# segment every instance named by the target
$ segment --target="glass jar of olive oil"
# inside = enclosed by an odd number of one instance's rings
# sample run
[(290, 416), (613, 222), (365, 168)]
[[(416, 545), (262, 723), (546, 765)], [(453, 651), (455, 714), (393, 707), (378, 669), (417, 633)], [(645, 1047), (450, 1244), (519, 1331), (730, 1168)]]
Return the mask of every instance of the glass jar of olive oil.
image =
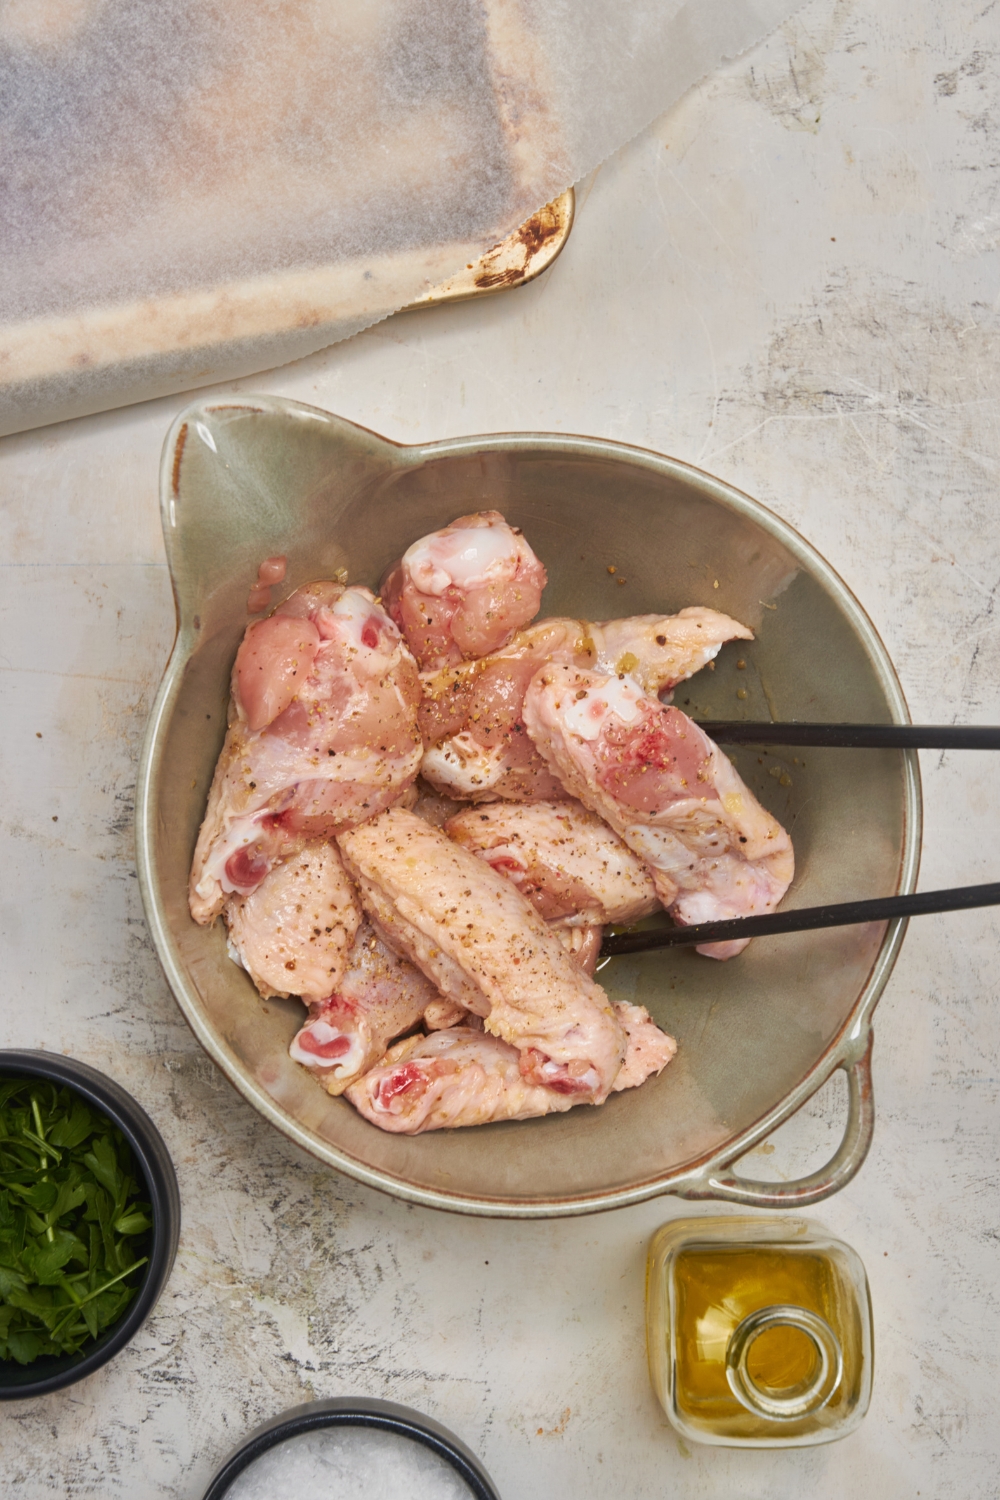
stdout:
[(651, 1242), (647, 1274), (647, 1343), (652, 1384), (671, 1422), (686, 1437), (702, 1443), (750, 1446), (799, 1446), (830, 1441), (855, 1430), (867, 1410), (871, 1391), (873, 1350), (870, 1298), (864, 1266), (850, 1247), (803, 1220), (791, 1218), (702, 1217), (675, 1221), (658, 1231)]

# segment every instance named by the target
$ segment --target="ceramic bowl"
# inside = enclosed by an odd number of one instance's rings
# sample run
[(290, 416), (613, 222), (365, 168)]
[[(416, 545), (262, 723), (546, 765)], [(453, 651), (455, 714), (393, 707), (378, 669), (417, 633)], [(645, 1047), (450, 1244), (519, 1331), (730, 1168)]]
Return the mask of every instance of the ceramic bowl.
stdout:
[(0, 1050), (0, 1075), (42, 1079), (71, 1088), (91, 1106), (112, 1121), (127, 1139), (144, 1181), (144, 1193), (151, 1206), (152, 1228), (142, 1252), (149, 1257), (137, 1293), (120, 1319), (77, 1355), (42, 1356), (24, 1367), (13, 1361), (0, 1361), (0, 1400), (22, 1400), (63, 1389), (93, 1373), (122, 1350), (151, 1313), (167, 1281), (176, 1252), (180, 1226), (180, 1202), (175, 1172), (167, 1147), (152, 1121), (135, 1099), (109, 1077), (75, 1059), (35, 1050)]
[[(167, 438), (162, 470), (163, 526), (179, 616), (176, 644), (152, 712), (141, 758), (137, 803), (138, 872), (149, 926), (169, 983), (197, 1038), (241, 1093), (270, 1121), (314, 1156), (363, 1182), (426, 1205), (494, 1215), (546, 1216), (610, 1208), (667, 1193), (769, 1206), (801, 1206), (838, 1189), (859, 1168), (872, 1137), (871, 1017), (904, 935), (899, 922), (759, 939), (738, 959), (722, 965), (683, 949), (616, 959), (599, 974), (611, 997), (641, 1003), (679, 1041), (679, 1056), (661, 1076), (604, 1104), (538, 1120), (408, 1137), (384, 1134), (361, 1119), (344, 1099), (331, 1099), (286, 1053), (303, 1013), (298, 1001), (260, 1001), (247, 976), (228, 960), (222, 923), (209, 931), (193, 924), (187, 908), (187, 871), (225, 725), (230, 667), (247, 620), (246, 599), (261, 558), (286, 553), (289, 589), (344, 567), (351, 580), (373, 585), (412, 540), (465, 512), (493, 506), (522, 528), (549, 570), (542, 614), (601, 618), (702, 604), (747, 622), (757, 639), (724, 648), (716, 664), (677, 691), (676, 702), (697, 717), (907, 722), (906, 703), (885, 647), (846, 585), (801, 535), (751, 498), (679, 461), (612, 442), (547, 434), (505, 434), (402, 447), (325, 412), (271, 397), (198, 402), (180, 415)], [(917, 757), (910, 751), (821, 749), (775, 757), (747, 747), (733, 755), (745, 780), (794, 837), (798, 869), (787, 907), (912, 891), (918, 867), (921, 813)], [(797, 1109), (839, 1067), (847, 1074), (849, 1107), (842, 1144), (826, 1167), (797, 1183), (767, 1184), (739, 1177), (732, 1164)]]

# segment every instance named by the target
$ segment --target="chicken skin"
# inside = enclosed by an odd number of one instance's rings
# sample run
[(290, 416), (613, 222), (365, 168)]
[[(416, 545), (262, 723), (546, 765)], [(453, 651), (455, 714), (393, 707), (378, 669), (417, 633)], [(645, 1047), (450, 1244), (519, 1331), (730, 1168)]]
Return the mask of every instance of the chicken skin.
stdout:
[(689, 678), (715, 658), (723, 645), (732, 640), (753, 640), (753, 632), (737, 621), (712, 609), (692, 605), (671, 616), (643, 615), (591, 624), (589, 630), (593, 646), (593, 661), (582, 664), (601, 674), (632, 676), (647, 694), (655, 697), (669, 692), (680, 682)]
[(710, 662), (729, 639), (752, 639), (752, 633), (737, 621), (709, 609), (693, 606), (673, 616), (647, 615), (600, 623), (563, 618), (544, 620), (520, 632), (504, 649), (480, 660), (421, 675), (422, 695), (420, 726), (425, 746), (422, 775), (437, 791), (454, 798), (479, 802), (500, 798), (514, 801), (557, 800), (566, 794), (552, 766), (541, 757), (525, 732), (522, 709), (525, 690), (538, 669), (553, 662), (609, 674), (630, 673), (649, 695), (667, 692)]
[[(788, 834), (759, 804), (726, 757), (700, 729), (677, 708), (663, 706), (627, 677), (610, 677), (559, 664), (543, 668), (530, 683), (524, 702), (524, 722), (533, 742), (572, 795), (605, 819), (650, 869), (660, 901), (680, 925), (772, 912), (786, 892), (794, 874), (794, 855)], [(748, 941), (702, 945), (698, 950), (719, 959), (735, 956)]]
[[(524, 1078), (518, 1049), (484, 1031), (462, 1027), (425, 1036), (412, 1036), (392, 1047), (381, 1064), (365, 1074), (347, 1090), (347, 1096), (365, 1118), (386, 1131), (411, 1135), (437, 1129), (529, 1118), (566, 1110), (581, 1102), (579, 1095), (561, 1094)], [(676, 1053), (676, 1042), (656, 1027), (643, 1007), (624, 1004), (614, 1007), (627, 1039), (626, 1057), (613, 1086), (615, 1091), (640, 1085), (649, 1075), (658, 1074)]]
[(250, 894), (229, 896), (224, 909), (231, 952), (247, 971), (263, 997), (298, 995), (307, 1003), (330, 995), (341, 984), (361, 918), (361, 908), (335, 845), (326, 841), (313, 841), (270, 870)]
[(626, 1035), (626, 1057), (615, 1082), (613, 1091), (618, 1092), (639, 1086), (650, 1076), (658, 1075), (677, 1053), (677, 1042), (653, 1022), (645, 1007), (618, 1001), (613, 1007)]
[(625, 1037), (604, 993), (584, 972), (512, 883), (412, 812), (394, 809), (338, 838), (345, 865), (357, 885), (366, 914), (389, 945), (415, 963), (446, 997), (484, 1019), (486, 1030), (518, 1050), (520, 1076), (528, 1083), (590, 1103), (602, 1103), (612, 1088), (624, 1055)]
[(461, 1027), (408, 1037), (391, 1048), (382, 1063), (367, 1072), (347, 1089), (347, 1097), (363, 1117), (387, 1132), (413, 1135), (431, 1130), (535, 1117), (567, 1110), (580, 1101), (580, 1095), (561, 1094), (525, 1078), (520, 1071), (521, 1055), (515, 1047), (479, 1029)]
[(191, 870), (189, 894), (191, 914), (198, 923), (211, 924), (231, 894), (249, 895), (271, 868), (310, 839), (324, 839), (386, 808), (412, 783), (420, 764), (421, 745), (416, 718), (420, 692), (416, 666), (397, 629), (367, 589), (318, 582), (299, 589), (271, 616), (249, 626), (234, 663), (228, 732), (215, 772)]
[(418, 1023), (438, 1020), (444, 1012), (447, 1025), (466, 1016), (463, 1010), (443, 1001), (434, 986), (414, 966), (388, 949), (368, 924), (360, 926), (334, 993), (310, 1005), (308, 1019), (288, 1047), (292, 1058), (311, 1070), (331, 1095), (341, 1094), (354, 1080), (380, 1062), (392, 1040), (413, 1029)]
[(498, 511), (484, 511), (459, 518), (446, 527), (415, 542), (385, 576), (381, 585), (381, 597), (422, 669), (435, 669), (496, 651), (536, 615), (546, 580), (546, 571), (518, 529), (510, 527)]
[(645, 865), (603, 821), (579, 802), (564, 800), (559, 802), (491, 803), (464, 809), (445, 824), (447, 835), (513, 881), (545, 920), (571, 926), (633, 922), (658, 908), (656, 889)]
[(605, 823), (576, 801), (520, 803), (501, 802), (480, 804), (457, 813), (443, 826), (450, 837), (511, 880), (553, 929), (585, 972), (593, 975), (600, 952), (604, 923), (632, 922), (658, 908), (656, 890), (645, 866)]

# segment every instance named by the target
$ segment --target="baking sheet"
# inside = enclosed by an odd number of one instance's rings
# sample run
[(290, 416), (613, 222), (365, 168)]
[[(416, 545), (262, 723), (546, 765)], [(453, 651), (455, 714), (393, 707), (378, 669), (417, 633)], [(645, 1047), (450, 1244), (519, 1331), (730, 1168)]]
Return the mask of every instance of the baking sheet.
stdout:
[(220, 0), (9, 0), (0, 11), (0, 253), (0, 433), (279, 365), (334, 342), (416, 300), (478, 258), (649, 122), (704, 73), (757, 41), (796, 8), (798, 0), (663, 0), (624, 7), (598, 0), (243, 0), (237, 14)]

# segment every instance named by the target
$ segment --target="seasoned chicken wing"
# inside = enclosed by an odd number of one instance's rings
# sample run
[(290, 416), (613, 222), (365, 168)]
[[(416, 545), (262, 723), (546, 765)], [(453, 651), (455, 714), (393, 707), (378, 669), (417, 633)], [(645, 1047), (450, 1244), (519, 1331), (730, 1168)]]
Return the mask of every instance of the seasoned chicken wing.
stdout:
[[(524, 700), (524, 722), (534, 743), (572, 794), (604, 818), (651, 870), (659, 899), (676, 920), (685, 925), (773, 911), (787, 890), (794, 874), (794, 856), (788, 833), (759, 805), (728, 759), (698, 727), (680, 711), (647, 696), (628, 677), (610, 677), (562, 665), (544, 667), (531, 682)], [(699, 950), (719, 959), (734, 956), (747, 944), (742, 942), (703, 945)]]
[(616, 1002), (614, 1009), (626, 1035), (626, 1057), (614, 1085), (615, 1092), (639, 1086), (649, 1077), (660, 1073), (677, 1053), (677, 1042), (655, 1024), (644, 1007), (624, 1002)]
[(632, 922), (658, 908), (658, 898), (646, 866), (602, 819), (576, 801), (563, 800), (558, 802), (490, 803), (462, 810), (444, 825), (449, 836), (513, 881), (546, 920), (572, 926)]
[(630, 673), (650, 695), (665, 692), (706, 665), (729, 639), (752, 639), (752, 633), (737, 621), (709, 609), (692, 606), (673, 616), (645, 615), (601, 623), (559, 618), (541, 621), (520, 632), (504, 649), (480, 660), (421, 675), (422, 695), (420, 726), (425, 746), (422, 776), (439, 791), (454, 798), (470, 801), (560, 799), (565, 793), (553, 768), (540, 756), (525, 732), (522, 711), (525, 690), (539, 668), (549, 663), (563, 663), (608, 674)]
[(368, 916), (390, 945), (414, 962), (447, 998), (484, 1018), (486, 1029), (518, 1049), (521, 1075), (530, 1083), (579, 1097), (579, 1102), (602, 1102), (612, 1087), (624, 1054), (624, 1036), (603, 991), (581, 969), (513, 884), (412, 812), (394, 809), (337, 839)]
[(593, 646), (593, 660), (585, 665), (602, 674), (632, 676), (647, 695), (654, 696), (670, 691), (681, 681), (688, 679), (717, 656), (723, 644), (732, 640), (753, 640), (753, 632), (737, 621), (712, 609), (692, 605), (671, 616), (643, 615), (591, 624), (589, 630)]
[(420, 693), (416, 667), (395, 626), (367, 589), (318, 582), (299, 589), (271, 616), (248, 627), (234, 664), (228, 732), (216, 769), (192, 865), (189, 894), (192, 916), (200, 923), (211, 924), (231, 893), (250, 894), (272, 866), (310, 839), (325, 838), (384, 809), (410, 785), (418, 769), (422, 750), (415, 718)]
[(422, 669), (434, 669), (495, 651), (536, 614), (546, 581), (546, 571), (518, 529), (510, 527), (498, 511), (483, 511), (458, 518), (445, 528), (416, 541), (382, 579), (381, 596)]
[[(566, 1110), (581, 1102), (580, 1095), (561, 1093), (527, 1080), (522, 1073), (520, 1055), (515, 1047), (487, 1033), (467, 1028), (458, 1029), (410, 1037), (392, 1047), (382, 1062), (347, 1089), (347, 1096), (366, 1120), (393, 1133), (414, 1134), (437, 1129), (535, 1117)], [(614, 1007), (628, 1039), (625, 1060), (614, 1085), (615, 1090), (636, 1086), (663, 1069), (676, 1052), (676, 1042), (656, 1027), (643, 1007), (620, 1005)]]
[[(387, 948), (368, 924), (361, 925), (350, 951), (346, 967), (334, 993), (310, 1006), (309, 1017), (288, 1048), (293, 1059), (312, 1070), (329, 1093), (336, 1096), (381, 1060), (391, 1040), (413, 1029), (423, 1019), (426, 1026), (446, 1004), (433, 986), (417, 968)], [(451, 1005), (447, 1015), (449, 1023), (462, 1018), (466, 1012)]]
[(483, 1031), (458, 1026), (453, 1029), (408, 1037), (391, 1048), (382, 1062), (367, 1072), (347, 1089), (347, 1097), (363, 1117), (386, 1131), (411, 1135), (430, 1130), (534, 1117), (567, 1110), (582, 1101), (581, 1095), (560, 1093), (524, 1077), (520, 1069), (521, 1055), (515, 1047)]
[(347, 966), (349, 952), (361, 921), (361, 909), (336, 847), (328, 841), (313, 841), (272, 869), (248, 895), (230, 895), (224, 909), (231, 952), (250, 975), (263, 997), (300, 995), (306, 1003), (329, 995), (339, 986)]

